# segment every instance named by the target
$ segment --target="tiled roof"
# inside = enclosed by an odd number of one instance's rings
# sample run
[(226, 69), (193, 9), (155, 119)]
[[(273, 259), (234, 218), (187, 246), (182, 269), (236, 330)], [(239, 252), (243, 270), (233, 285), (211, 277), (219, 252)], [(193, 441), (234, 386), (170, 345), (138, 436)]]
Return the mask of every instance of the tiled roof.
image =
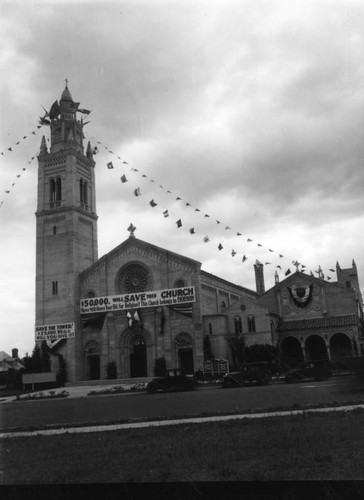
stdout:
[(299, 330), (319, 328), (332, 327), (337, 327), (353, 325), (357, 325), (357, 317), (354, 313), (349, 315), (343, 315), (331, 317), (317, 318), (306, 319), (287, 321), (283, 321), (278, 324), (277, 331), (284, 332), (294, 330)]

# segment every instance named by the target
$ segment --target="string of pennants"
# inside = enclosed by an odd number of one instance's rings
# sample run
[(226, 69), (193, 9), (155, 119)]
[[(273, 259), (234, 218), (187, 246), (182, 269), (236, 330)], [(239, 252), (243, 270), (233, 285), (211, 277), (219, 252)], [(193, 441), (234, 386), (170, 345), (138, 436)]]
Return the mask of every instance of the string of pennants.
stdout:
[[(128, 171), (133, 175), (138, 174), (143, 180), (160, 186), (158, 187), (171, 196), (175, 196), (173, 192), (166, 187), (155, 180), (150, 178), (143, 172), (138, 169), (131, 167)], [(266, 248), (270, 255), (270, 257), (275, 256), (279, 261), (283, 258), (282, 263), (287, 260), (284, 255), (255, 241), (252, 237), (246, 237), (246, 244), (253, 245), (255, 242), (259, 248)], [(214, 217), (207, 213), (203, 214), (199, 208), (193, 207), (191, 203), (187, 202), (180, 196), (176, 196), (174, 201), (179, 201), (184, 204), (184, 208), (188, 208), (194, 210), (195, 215), (198, 215), (204, 219), (208, 219), (212, 221)], [(100, 151), (98, 146), (101, 146), (110, 154), (114, 155), (120, 161), (123, 166), (129, 166), (128, 162), (124, 160), (100, 141), (96, 141), (94, 137), (89, 137), (96, 142), (97, 146), (93, 148), (93, 154), (97, 155)], [(239, 231), (234, 230), (219, 219), (214, 218), (216, 225), (222, 228), (224, 227), (224, 231), (228, 231), (235, 236), (243, 238), (243, 233)], [(232, 257), (238, 256), (243, 264), (249, 259), (249, 254), (238, 252), (232, 247), (230, 253)], [(332, 280), (331, 276), (325, 275), (320, 266), (317, 271), (309, 271), (311, 276), (317, 275), (323, 279)], [(296, 260), (291, 263), (297, 270), (301, 267), (302, 272), (307, 272), (305, 265)], [(139, 186), (133, 189), (133, 193), (135, 197), (143, 196), (142, 190)], [(153, 198), (149, 200), (149, 205), (154, 208), (160, 205), (159, 200)], [(177, 230), (185, 226), (182, 218), (178, 218), (175, 222)], [(215, 239), (209, 234), (203, 236), (202, 241), (207, 244)], [(199, 234), (199, 230), (194, 226), (188, 228), (188, 232), (192, 235)], [(166, 208), (161, 212), (164, 218), (171, 217), (170, 209)], [(125, 173), (123, 173), (120, 178), (122, 184), (130, 182)], [(106, 167), (110, 170), (115, 168), (113, 161), (108, 161)], [(286, 277), (293, 272), (289, 266), (284, 273)], [(217, 248), (220, 252), (224, 249), (223, 245), (220, 240)], [(324, 271), (327, 273), (335, 273), (335, 269), (331, 268)], [(282, 264), (274, 266), (281, 271), (283, 271)], [(272, 265), (272, 262), (266, 261), (263, 265)], [(257, 263), (262, 264), (258, 260)]]
[[(20, 144), (32, 136), (37, 135), (37, 131), (44, 125), (49, 125), (41, 118), (37, 129), (25, 135), (13, 145), (6, 148), (0, 152), (0, 157), (5, 157), (13, 153)], [(27, 169), (27, 167), (22, 167), (22, 170), (17, 173), (10, 187), (4, 190), (4, 194), (9, 195), (16, 183), (16, 179), (20, 179), (22, 175)], [(99, 146), (103, 146), (108, 153), (113, 155), (122, 162), (122, 165), (128, 165), (128, 162), (124, 160), (100, 141), (97, 141), (92, 137)], [(297, 269), (301, 267), (302, 272), (306, 272), (306, 266), (297, 261), (292, 261), (292, 265)], [(215, 219), (216, 224), (222, 227), (225, 227), (224, 231), (233, 231), (228, 225), (224, 224), (220, 219)], [(315, 272), (320, 277), (324, 279), (330, 280), (331, 276), (326, 275), (326, 278), (320, 266)], [(130, 168), (130, 172), (136, 173), (140, 175), (142, 179), (148, 179), (147, 175), (135, 168)], [(184, 202), (184, 207), (189, 207), (193, 209), (191, 203), (185, 201), (179, 196), (174, 200)], [(212, 235), (205, 235), (202, 240), (205, 244), (213, 241)], [(271, 248), (267, 248), (270, 254), (278, 254), (278, 259), (283, 259), (284, 255), (277, 252)], [(138, 187), (133, 190), (134, 196), (142, 196), (141, 188)], [(175, 222), (178, 229), (184, 226), (181, 217)], [(173, 192), (160, 184), (158, 186), (167, 193), (173, 196)], [(199, 232), (195, 227), (192, 227), (188, 229), (191, 236)], [(158, 203), (152, 198), (148, 204), (153, 208), (159, 205)], [(169, 209), (165, 209), (162, 213), (164, 218), (170, 217)], [(129, 182), (125, 173), (120, 178), (122, 183)], [(250, 258), (244, 253), (241, 258), (242, 264)], [(234, 257), (240, 253), (231, 248), (231, 256)], [(98, 146), (93, 147), (93, 155), (99, 154)], [(111, 161), (107, 163), (107, 169), (115, 169)], [(210, 214), (205, 213), (203, 216), (204, 219), (213, 219)], [(292, 272), (289, 266), (284, 273), (286, 277)], [(203, 215), (199, 208), (194, 208), (195, 214)], [(253, 238), (248, 237), (245, 242), (249, 244), (254, 242)], [(27, 161), (29, 165), (35, 160), (36, 154)], [(221, 252), (224, 247), (220, 241), (217, 248)], [(235, 236), (242, 237), (243, 233), (235, 230)], [(331, 268), (325, 272), (335, 273), (335, 269)], [(281, 271), (283, 270), (281, 265), (274, 266)], [(0, 200), (0, 208), (1, 208), (5, 200)], [(261, 243), (257, 242), (257, 247), (264, 247)], [(155, 180), (150, 179), (151, 183), (158, 184)], [(265, 262), (264, 265), (271, 265), (271, 262)], [(314, 276), (314, 272), (310, 271), (311, 276)]]
[[(27, 140), (28, 140), (33, 136), (37, 136), (39, 130), (42, 126), (40, 123), (36, 128), (36, 129), (30, 132), (25, 135), (14, 144), (8, 147), (6, 147), (0, 151), (0, 159), (5, 158), (10, 155), (14, 153), (19, 146)], [(15, 185), (22, 176), (28, 167), (24, 166), (18, 171), (10, 184), (7, 188), (3, 190), (3, 195), (9, 195), (12, 191)], [(36, 153), (35, 155), (31, 157), (27, 160), (27, 164), (30, 166), (36, 157)], [(4, 205), (5, 198), (0, 200), (0, 209)]]

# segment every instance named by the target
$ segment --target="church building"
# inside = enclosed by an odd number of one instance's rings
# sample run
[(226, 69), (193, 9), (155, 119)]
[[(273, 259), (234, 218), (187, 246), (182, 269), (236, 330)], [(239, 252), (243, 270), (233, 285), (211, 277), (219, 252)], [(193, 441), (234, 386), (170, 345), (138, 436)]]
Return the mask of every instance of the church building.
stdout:
[(363, 333), (362, 304), (356, 269), (342, 270), (337, 266), (338, 282), (333, 284), (298, 271), (265, 293), (264, 287), (263, 264), (255, 264), (256, 292), (201, 270), (201, 263), (137, 238), (135, 227), (130, 223), (126, 240), (102, 257), (98, 258), (95, 163), (90, 142), (84, 149), (83, 120), (81, 116), (85, 111), (73, 99), (67, 85), (59, 102), (55, 101), (49, 112), (50, 147), (43, 136), (38, 157), (38, 189), (36, 219), (36, 315), (35, 340), (52, 342), (52, 350), (65, 358), (68, 382), (85, 380), (106, 379), (110, 365), (114, 366), (117, 378), (153, 376), (156, 360), (164, 357), (167, 367), (184, 367), (189, 374), (202, 367), (204, 360), (204, 338), (208, 337), (215, 358), (232, 360), (227, 337), (244, 335), (247, 346), (254, 344), (271, 344), (297, 356), (298, 351), (304, 358), (345, 352), (354, 355), (360, 352)]

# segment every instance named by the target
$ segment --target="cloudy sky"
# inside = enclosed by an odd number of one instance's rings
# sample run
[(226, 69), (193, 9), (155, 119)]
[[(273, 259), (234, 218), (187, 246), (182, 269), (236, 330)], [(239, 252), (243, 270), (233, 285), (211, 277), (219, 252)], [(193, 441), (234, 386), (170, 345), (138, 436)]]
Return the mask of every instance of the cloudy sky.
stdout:
[[(328, 270), (338, 263), (347, 269), (355, 258), (361, 283), (364, 287), (363, 193), (364, 123), (364, 6), (362, 0), (263, 0), (190, 0), (38, 1), (0, 0), (1, 57), (0, 108), (0, 191), (1, 285), (0, 349), (9, 352), (16, 346), (22, 356), (34, 346), (35, 221), (37, 174), (37, 156), (42, 135), (50, 137), (47, 127), (37, 128), (39, 115), (61, 96), (67, 78), (73, 99), (92, 112), (84, 129), (86, 138), (99, 148), (96, 168), (99, 251), (100, 257), (128, 237), (127, 226), (133, 221), (137, 237), (202, 262), (202, 269), (241, 285), (255, 289), (253, 265), (257, 259), (265, 265), (266, 288), (273, 286), (275, 270), (283, 280), (285, 272), (297, 260), (314, 272), (320, 267), (334, 282), (337, 276)], [(134, 196), (133, 190), (140, 187), (141, 196)], [(162, 212), (168, 208), (170, 216), (164, 219)], [(124, 173), (129, 182), (119, 182)], [(158, 204), (153, 209), (149, 203), (152, 199)], [(111, 160), (116, 168), (106, 169)]]

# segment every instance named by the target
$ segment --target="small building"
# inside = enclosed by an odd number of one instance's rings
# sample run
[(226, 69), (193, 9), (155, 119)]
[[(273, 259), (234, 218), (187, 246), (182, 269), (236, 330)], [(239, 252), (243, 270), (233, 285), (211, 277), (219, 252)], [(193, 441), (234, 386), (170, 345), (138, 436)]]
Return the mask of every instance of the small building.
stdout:
[(18, 356), (18, 350), (14, 348), (12, 351), (12, 356), (8, 355), (5, 351), (0, 351), (0, 387), (5, 388), (11, 385), (16, 385), (16, 383), (21, 381), (20, 373), (25, 370), (24, 366), (20, 362)]

